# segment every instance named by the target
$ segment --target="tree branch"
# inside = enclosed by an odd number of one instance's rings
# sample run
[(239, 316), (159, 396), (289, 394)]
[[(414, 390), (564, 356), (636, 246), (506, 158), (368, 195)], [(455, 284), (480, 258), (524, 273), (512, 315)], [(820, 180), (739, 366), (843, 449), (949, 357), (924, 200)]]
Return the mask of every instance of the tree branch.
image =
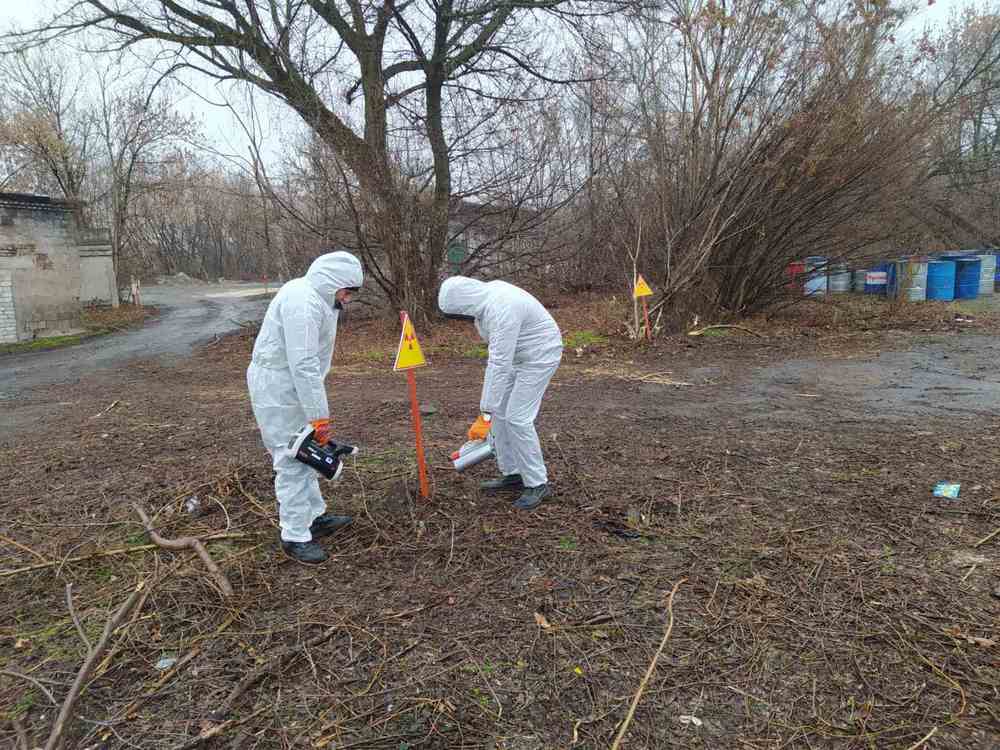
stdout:
[(112, 635), (128, 616), (139, 601), (144, 597), (146, 583), (141, 581), (130, 596), (109, 619), (95, 647), (89, 650), (88, 655), (80, 669), (68, 694), (61, 707), (44, 750), (58, 750), (62, 743), (66, 726), (75, 705), (83, 691), (92, 671), (99, 662), (107, 649), (108, 643)]
[(154, 530), (150, 519), (145, 512), (137, 503), (133, 503), (133, 508), (139, 515), (148, 534), (153, 542), (162, 548), (171, 550), (192, 549), (201, 559), (225, 597), (232, 597), (234, 592), (230, 583), (225, 575), (219, 568), (200, 540), (194, 537), (184, 537), (176, 539), (168, 539), (161, 536)]

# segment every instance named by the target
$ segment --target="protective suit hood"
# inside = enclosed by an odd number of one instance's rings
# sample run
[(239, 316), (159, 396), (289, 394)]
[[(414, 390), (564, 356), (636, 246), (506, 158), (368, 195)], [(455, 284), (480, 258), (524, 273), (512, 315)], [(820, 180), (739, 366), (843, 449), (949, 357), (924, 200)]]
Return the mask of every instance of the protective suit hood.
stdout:
[(477, 280), (462, 276), (454, 276), (445, 280), (440, 287), (438, 298), (439, 309), (444, 313), (450, 315), (467, 315), (478, 319), (482, 317), (490, 292), (487, 283)]
[(361, 287), (363, 282), (363, 270), (360, 261), (353, 255), (344, 251), (337, 251), (319, 256), (311, 264), (305, 276), (307, 281), (332, 308), (336, 292), (341, 289)]

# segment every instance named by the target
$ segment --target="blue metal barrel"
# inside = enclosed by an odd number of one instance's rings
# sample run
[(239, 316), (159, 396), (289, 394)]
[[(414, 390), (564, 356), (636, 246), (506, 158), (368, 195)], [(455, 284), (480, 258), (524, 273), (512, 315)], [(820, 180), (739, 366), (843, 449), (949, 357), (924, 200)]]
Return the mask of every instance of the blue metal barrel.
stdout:
[(889, 264), (885, 263), (876, 264), (867, 273), (865, 282), (864, 291), (867, 294), (885, 294), (887, 289)]
[(929, 262), (928, 267), (926, 299), (931, 300), (940, 300), (949, 301), (954, 300), (956, 284), (956, 262), (952, 260), (935, 260)]
[(981, 260), (975, 256), (967, 256), (956, 260), (956, 282), (955, 299), (974, 299), (978, 296), (981, 276)]

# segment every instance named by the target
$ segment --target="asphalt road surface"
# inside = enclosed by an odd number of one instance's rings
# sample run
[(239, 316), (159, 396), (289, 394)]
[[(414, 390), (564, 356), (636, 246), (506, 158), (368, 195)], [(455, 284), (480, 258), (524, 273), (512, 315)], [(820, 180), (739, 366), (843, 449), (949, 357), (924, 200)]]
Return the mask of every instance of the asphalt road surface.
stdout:
[(3, 401), (15, 400), (34, 388), (75, 383), (85, 376), (103, 370), (111, 370), (131, 360), (152, 358), (189, 356), (195, 346), (237, 329), (241, 323), (262, 319), (269, 298), (261, 284), (231, 284), (222, 285), (168, 285), (147, 287), (142, 290), (143, 303), (157, 307), (161, 314), (141, 328), (111, 335), (95, 337), (78, 345), (46, 351), (0, 356), (0, 413)]

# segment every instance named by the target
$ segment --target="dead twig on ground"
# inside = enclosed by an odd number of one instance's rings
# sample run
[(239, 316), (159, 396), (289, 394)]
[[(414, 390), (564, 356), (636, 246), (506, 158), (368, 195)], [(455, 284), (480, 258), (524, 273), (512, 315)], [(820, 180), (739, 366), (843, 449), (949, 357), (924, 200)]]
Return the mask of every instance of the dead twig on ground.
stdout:
[(244, 693), (261, 679), (307, 649), (320, 645), (328, 640), (340, 629), (339, 625), (327, 629), (310, 640), (280, 649), (267, 661), (244, 676), (230, 693), (220, 707), (211, 712), (212, 718), (217, 721), (228, 715), (234, 705)]
[(713, 330), (728, 329), (738, 330), (752, 335), (759, 338), (764, 338), (763, 335), (744, 326), (731, 324), (715, 324), (707, 326), (688, 332), (687, 336), (699, 336), (704, 334), (705, 332)]
[[(45, 562), (10, 570), (0, 571), (0, 578), (3, 578), (65, 564), (91, 560), (92, 559), (108, 557), (152, 550), (160, 548), (158, 544), (147, 544), (99, 551), (92, 553), (62, 560)], [(203, 542), (245, 538), (253, 535), (242, 533), (221, 533), (205, 537)]]
[(211, 557), (201, 540), (195, 537), (183, 537), (175, 539), (168, 539), (161, 536), (154, 530), (151, 520), (142, 508), (137, 503), (133, 503), (132, 507), (141, 518), (147, 533), (156, 545), (165, 549), (172, 550), (193, 549), (203, 562), (225, 597), (232, 597), (234, 592), (228, 579)]
[(10, 722), (17, 736), (17, 750), (30, 750), (30, 744), (26, 730), (23, 724), (17, 716), (11, 716)]
[(6, 543), (30, 554), (48, 564), (50, 562), (44, 556), (32, 549), (10, 538), (0, 535), (0, 542)]
[(1000, 533), (1000, 527), (992, 532), (975, 543), (973, 546), (977, 548), (982, 545), (989, 541), (995, 537)]
[(72, 583), (68, 583), (65, 588), (66, 601), (69, 613), (79, 636), (87, 648), (88, 652), (92, 650), (92, 646), (74, 609), (72, 595)]
[(76, 677), (72, 686), (60, 709), (51, 733), (43, 750), (56, 750), (61, 746), (66, 726), (76, 703), (82, 693), (90, 675), (107, 650), (108, 643), (112, 635), (144, 597), (146, 582), (141, 580), (130, 596), (115, 612), (108, 620), (95, 647), (88, 649), (88, 654)]
[(57, 706), (59, 705), (50, 691), (43, 686), (39, 681), (25, 674), (12, 670), (4, 669), (0, 669), (0, 674), (6, 675), (12, 677), (21, 679), (29, 682), (40, 690), (50, 701), (53, 705)]
[(89, 418), (92, 420), (101, 416), (115, 408), (115, 407), (121, 403), (121, 400), (114, 400), (107, 408)]
[(177, 750), (189, 750), (199, 745), (204, 742), (222, 734), (226, 731), (234, 727), (247, 723), (269, 708), (265, 706), (242, 718), (229, 720), (205, 730), (195, 737), (174, 749)]
[(583, 374), (594, 377), (606, 377), (629, 381), (653, 384), (675, 386), (693, 386), (693, 383), (673, 380), (670, 376), (672, 372), (668, 371), (657, 373), (646, 373), (637, 371), (624, 367), (600, 366), (583, 370)]
[(934, 727), (930, 732), (917, 742), (906, 749), (908, 750), (917, 750), (929, 741), (938, 731), (938, 727)]
[[(196, 642), (191, 649), (151, 686), (135, 699), (121, 712), (120, 716), (124, 719), (132, 718), (137, 712), (139, 708), (156, 695), (160, 689), (177, 675), (192, 661), (201, 653), (202, 649), (200, 642)], [(240, 616), (240, 611), (235, 611), (211, 634), (202, 637), (207, 638), (216, 637), (226, 630)]]
[(675, 583), (667, 600), (668, 624), (663, 638), (647, 669), (633, 698), (631, 704), (612, 745), (610, 750), (618, 750), (635, 714), (636, 709), (644, 691), (656, 667), (657, 662), (671, 635), (674, 621), (673, 614), (673, 599), (680, 585), (687, 580), (683, 578)]

